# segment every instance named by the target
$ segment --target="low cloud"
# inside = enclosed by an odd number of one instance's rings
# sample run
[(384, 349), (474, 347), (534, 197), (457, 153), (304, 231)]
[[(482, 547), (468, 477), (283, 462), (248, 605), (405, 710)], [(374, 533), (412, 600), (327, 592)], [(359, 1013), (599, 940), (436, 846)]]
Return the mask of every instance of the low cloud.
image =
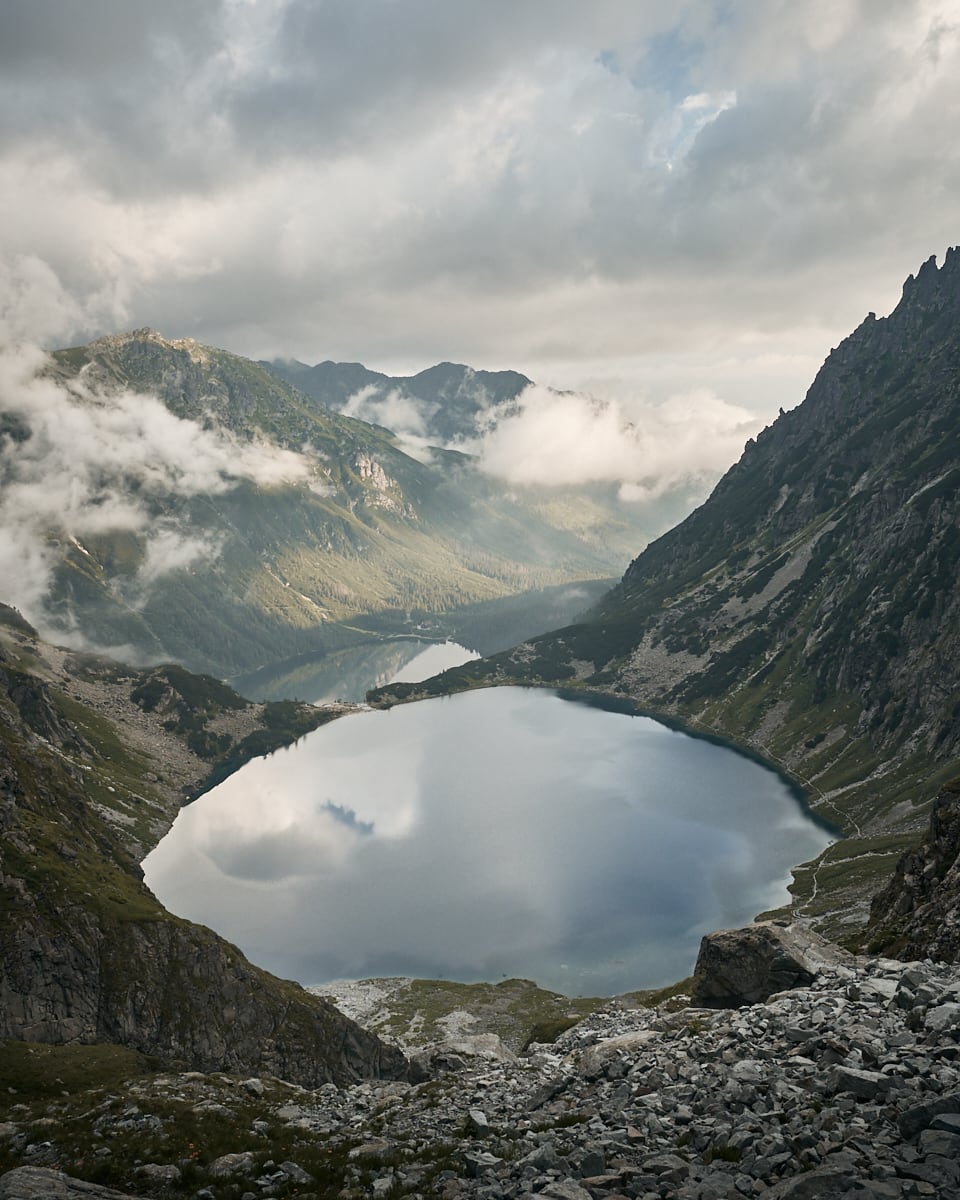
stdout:
[(0, 570), (5, 598), (43, 629), (51, 628), (44, 606), (64, 541), (73, 543), (78, 552), (91, 555), (84, 542), (99, 535), (124, 533), (135, 536), (142, 550), (137, 577), (130, 583), (133, 603), (157, 578), (216, 556), (220, 547), (214, 538), (180, 530), (172, 517), (156, 518), (158, 501), (227, 492), (243, 479), (267, 487), (307, 478), (308, 462), (302, 456), (267, 445), (241, 443), (224, 431), (203, 429), (196, 421), (177, 418), (155, 397), (124, 390), (110, 396), (92, 391), (81, 377), (67, 387), (48, 374), (49, 359), (22, 336), (33, 325), (32, 310), (43, 311), (46, 326), (63, 330), (75, 316), (69, 305), (59, 303), (56, 276), (29, 262), (12, 298), (8, 289), (0, 306)]
[(620, 484), (620, 499), (628, 502), (653, 500), (676, 486), (719, 476), (739, 456), (748, 437), (756, 433), (763, 422), (746, 409), (729, 403), (708, 390), (693, 391), (659, 403), (640, 400), (600, 399), (578, 393), (559, 393), (533, 384), (520, 395), (518, 410), (502, 418), (479, 442), (478, 453), (484, 470), (513, 484), (561, 485)]
[(155, 530), (147, 543), (144, 558), (137, 572), (137, 580), (142, 587), (147, 588), (159, 578), (172, 573), (189, 569), (194, 563), (213, 559), (220, 553), (220, 540), (212, 535), (187, 536), (174, 528), (168, 527)]
[(394, 388), (385, 392), (374, 384), (361, 389), (350, 397), (342, 410), (345, 415), (370, 423), (381, 425), (403, 436), (424, 437), (427, 432), (427, 420), (430, 414), (430, 407), (417, 398), (407, 395)]

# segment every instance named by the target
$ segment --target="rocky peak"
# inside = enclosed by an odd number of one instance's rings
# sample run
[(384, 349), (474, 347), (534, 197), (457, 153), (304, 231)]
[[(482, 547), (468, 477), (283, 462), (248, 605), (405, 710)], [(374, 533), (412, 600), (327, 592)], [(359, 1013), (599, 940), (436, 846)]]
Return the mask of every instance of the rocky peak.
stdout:
[(957, 300), (960, 295), (960, 246), (947, 248), (942, 266), (938, 270), (936, 255), (932, 255), (924, 262), (915, 275), (910, 274), (904, 283), (900, 306), (909, 306), (930, 307)]

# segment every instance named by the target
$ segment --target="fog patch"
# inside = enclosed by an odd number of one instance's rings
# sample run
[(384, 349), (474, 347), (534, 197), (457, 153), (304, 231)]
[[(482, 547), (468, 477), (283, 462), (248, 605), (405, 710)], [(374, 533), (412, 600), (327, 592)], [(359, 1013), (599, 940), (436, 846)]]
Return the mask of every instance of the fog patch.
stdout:
[(344, 415), (370, 423), (383, 426), (398, 434), (422, 437), (426, 435), (428, 418), (437, 407), (393, 388), (385, 392), (375, 384), (370, 384), (351, 395), (341, 410)]
[(143, 587), (148, 587), (159, 578), (178, 571), (187, 570), (198, 562), (208, 561), (218, 556), (221, 546), (220, 539), (212, 535), (187, 536), (172, 528), (164, 528), (153, 534), (147, 542), (143, 561), (137, 571), (137, 580)]

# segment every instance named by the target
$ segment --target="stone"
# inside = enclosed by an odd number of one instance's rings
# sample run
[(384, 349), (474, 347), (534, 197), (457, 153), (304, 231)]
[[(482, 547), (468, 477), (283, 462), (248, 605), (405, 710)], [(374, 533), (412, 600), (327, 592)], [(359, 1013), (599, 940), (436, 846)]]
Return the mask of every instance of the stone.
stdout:
[(927, 1129), (920, 1133), (918, 1141), (918, 1148), (924, 1156), (935, 1154), (955, 1159), (960, 1157), (960, 1135), (943, 1130)]
[(464, 1155), (467, 1176), (471, 1178), (478, 1178), (492, 1168), (500, 1164), (503, 1160), (487, 1151), (467, 1151)]
[(809, 985), (825, 967), (852, 962), (852, 957), (810, 930), (796, 925), (786, 927), (769, 923), (756, 923), (740, 929), (718, 931), (703, 938), (693, 976), (692, 997), (694, 1003), (711, 1007), (735, 1007), (763, 1002), (776, 993)]
[(827, 1089), (830, 1093), (850, 1092), (859, 1100), (873, 1100), (885, 1095), (890, 1088), (891, 1082), (889, 1077), (879, 1072), (868, 1071), (837, 1065), (830, 1073)]
[(292, 1161), (285, 1161), (279, 1164), (279, 1171), (291, 1182), (297, 1184), (307, 1184), (313, 1182), (313, 1177), (296, 1163)]
[(544, 1188), (541, 1194), (554, 1200), (593, 1200), (589, 1192), (572, 1179), (562, 1179), (553, 1181)]
[(182, 1177), (181, 1169), (173, 1164), (163, 1164), (149, 1163), (137, 1167), (136, 1174), (160, 1184), (170, 1184), (178, 1182)]
[(827, 1167), (800, 1174), (775, 1184), (763, 1193), (765, 1200), (832, 1200), (836, 1198), (849, 1196), (851, 1188), (856, 1182), (852, 1171)]
[(144, 1200), (139, 1197), (75, 1179), (58, 1170), (40, 1167), (25, 1166), (16, 1168), (0, 1176), (0, 1200)]
[(612, 1061), (622, 1054), (635, 1054), (657, 1039), (656, 1032), (644, 1030), (626, 1033), (617, 1036), (604, 1039), (580, 1052), (579, 1057), (579, 1071), (589, 1077), (598, 1075), (608, 1068)]
[(490, 1134), (491, 1129), (485, 1113), (479, 1109), (473, 1108), (469, 1110), (466, 1123), (467, 1131), (475, 1136), (484, 1137)]
[(948, 1002), (929, 1009), (924, 1019), (924, 1027), (935, 1032), (955, 1028), (960, 1022), (960, 1003)]
[(663, 1154), (645, 1158), (642, 1163), (644, 1170), (658, 1176), (668, 1176), (674, 1183), (684, 1179), (690, 1174), (690, 1165), (676, 1154)]
[(934, 1117), (947, 1113), (960, 1114), (960, 1092), (952, 1092), (910, 1107), (899, 1114), (898, 1125), (901, 1135), (905, 1138), (911, 1138), (929, 1126)]
[(233, 1174), (241, 1174), (252, 1175), (255, 1168), (255, 1160), (252, 1152), (236, 1152), (223, 1155), (214, 1160), (208, 1167), (209, 1173), (215, 1178), (223, 1178)]

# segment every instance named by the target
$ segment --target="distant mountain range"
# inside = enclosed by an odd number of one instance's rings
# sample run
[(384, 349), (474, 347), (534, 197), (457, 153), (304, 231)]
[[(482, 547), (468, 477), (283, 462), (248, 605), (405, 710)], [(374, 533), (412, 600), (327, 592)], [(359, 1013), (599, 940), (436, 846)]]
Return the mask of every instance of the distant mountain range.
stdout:
[[(617, 502), (616, 487), (507, 487), (482, 471), (470, 455), (440, 448), (412, 458), (392, 431), (338, 413), (334, 402), (371, 377), (379, 388), (403, 383), (422, 406), (425, 425), (447, 440), (475, 427), (480, 413), (509, 404), (529, 381), (514, 372), (491, 374), (442, 364), (407, 381), (391, 381), (356, 364), (268, 369), (247, 359), (190, 341), (172, 342), (145, 328), (54, 353), (46, 376), (82, 412), (95, 413), (121, 402), (133, 393), (157, 397), (171, 415), (192, 422), (199, 463), (211, 445), (225, 459), (297, 455), (297, 479), (238, 468), (237, 479), (225, 480), (231, 464), (217, 461), (216, 487), (180, 487), (176, 471), (151, 472), (149, 461), (129, 468), (120, 451), (89, 470), (97, 496), (133, 498), (151, 517), (144, 529), (112, 528), (105, 517), (81, 535), (72, 525), (68, 506), (42, 531), (47, 555), (56, 542), (59, 551), (44, 610), (30, 613), (53, 637), (79, 633), (95, 646), (119, 648), (121, 656), (175, 661), (227, 678), (290, 656), (333, 650), (374, 636), (368, 623), (358, 630), (355, 618), (381, 613), (389, 629), (417, 624), (417, 614), (445, 613), (529, 589), (617, 575), (646, 535), (628, 507)], [(29, 438), (38, 415), (17, 411), (15, 402), (0, 424), (9, 444)], [(156, 569), (158, 537), (167, 539), (169, 553)]]
[(518, 397), (533, 382), (516, 371), (478, 371), (464, 365), (443, 362), (409, 377), (392, 377), (369, 369), (358, 363), (338, 363), (327, 360), (311, 367), (296, 360), (273, 360), (259, 365), (334, 411), (349, 412), (373, 420), (378, 413), (387, 414), (392, 403), (395, 412), (399, 402), (405, 402), (406, 422), (432, 443), (444, 446), (454, 443), (467, 443), (502, 417), (516, 411)]
[(795, 887), (803, 912), (839, 933), (865, 920), (869, 892), (890, 873), (898, 855), (916, 839), (937, 788), (955, 774), (960, 742), (960, 587), (960, 250), (952, 249), (939, 270), (933, 258), (905, 282), (901, 302), (886, 320), (871, 315), (829, 356), (803, 402), (758, 435), (700, 508), (644, 550), (588, 620), (446, 674), (428, 685), (395, 685), (378, 693), (382, 701), (500, 681), (548, 682), (605, 692), (750, 747), (788, 771), (803, 785), (816, 812), (842, 827), (846, 836), (826, 852), (817, 867), (799, 872)]

